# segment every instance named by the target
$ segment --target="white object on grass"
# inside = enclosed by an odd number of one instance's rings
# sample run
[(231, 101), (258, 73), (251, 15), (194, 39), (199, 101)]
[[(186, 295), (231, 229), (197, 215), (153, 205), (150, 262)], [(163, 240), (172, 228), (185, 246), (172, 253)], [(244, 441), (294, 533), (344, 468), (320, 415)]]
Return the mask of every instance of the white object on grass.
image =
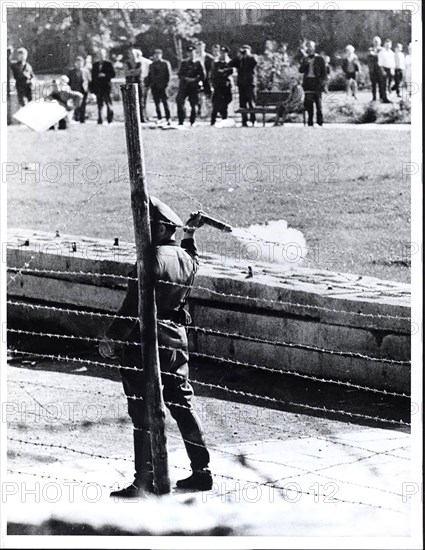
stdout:
[(17, 120), (37, 132), (43, 132), (49, 128), (67, 115), (68, 111), (56, 101), (42, 101), (40, 102), (32, 101), (17, 111), (13, 116)]

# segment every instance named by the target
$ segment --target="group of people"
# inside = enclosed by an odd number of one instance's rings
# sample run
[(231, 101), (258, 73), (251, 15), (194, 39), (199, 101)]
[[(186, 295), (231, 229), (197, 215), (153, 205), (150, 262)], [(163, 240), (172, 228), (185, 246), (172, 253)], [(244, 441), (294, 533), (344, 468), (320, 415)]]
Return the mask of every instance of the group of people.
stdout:
[[(411, 82), (411, 43), (408, 47), (408, 53), (406, 56), (403, 51), (403, 44), (399, 43), (396, 44), (394, 50), (392, 48), (392, 41), (386, 38), (383, 48), (381, 38), (376, 35), (373, 39), (373, 45), (369, 48), (367, 60), (372, 91), (372, 100), (377, 101), (377, 89), (379, 94), (379, 99), (384, 103), (390, 103), (388, 96), (395, 90), (397, 97), (401, 97), (401, 88), (403, 81)], [(343, 61), (342, 68), (347, 80), (347, 94), (356, 98), (358, 88), (357, 81), (361, 70), (359, 60), (352, 45), (346, 46), (346, 55)]]
[[(208, 54), (205, 42), (199, 40), (196, 44), (187, 46), (187, 56), (181, 63), (177, 73), (179, 83), (176, 97), (178, 129), (185, 129), (186, 101), (190, 105), (189, 125), (194, 125), (204, 106), (209, 108), (211, 125), (225, 125), (228, 118), (228, 109), (233, 97), (233, 78), (235, 74), (239, 97), (239, 107), (242, 117), (242, 126), (256, 125), (255, 100), (257, 82), (267, 73), (267, 81), (278, 81), (277, 75), (286, 74), (291, 63), (285, 42), (274, 51), (273, 41), (267, 40), (264, 55), (257, 57), (247, 43), (240, 48), (236, 56), (232, 56), (229, 47), (215, 43)], [(89, 93), (96, 95), (98, 113), (97, 122), (102, 125), (105, 107), (107, 123), (111, 123), (114, 118), (111, 81), (116, 75), (116, 64), (109, 59), (106, 49), (99, 49), (94, 62), (79, 55), (67, 75), (63, 75), (53, 83), (53, 91), (48, 97), (61, 103), (73, 116), (74, 120), (84, 124), (86, 117), (86, 105)], [(171, 114), (167, 91), (172, 73), (170, 63), (163, 58), (163, 50), (156, 49), (151, 59), (143, 56), (143, 51), (131, 45), (123, 57), (122, 68), (126, 83), (137, 83), (139, 90), (140, 112), (141, 123), (147, 121), (146, 110), (147, 97), (150, 89), (156, 112), (157, 124), (171, 126)], [(292, 79), (291, 90), (287, 105), (278, 106), (278, 113), (289, 112), (295, 96), (307, 113), (309, 126), (313, 126), (314, 108), (318, 126), (323, 125), (322, 93), (327, 91), (330, 71), (330, 58), (322, 53), (317, 53), (315, 41), (303, 40), (294, 59), (302, 76), (302, 86), (296, 79)], [(391, 40), (387, 39), (382, 47), (380, 38), (376, 36), (368, 53), (367, 62), (371, 84), (373, 101), (377, 101), (377, 92), (382, 103), (390, 103), (389, 96), (393, 90), (400, 97), (402, 82), (410, 82), (411, 44), (408, 54), (404, 56), (402, 44), (396, 44), (394, 51)], [(9, 75), (11, 71), (15, 80), (18, 101), (21, 106), (32, 100), (32, 83), (34, 79), (34, 72), (27, 59), (29, 54), (25, 48), (18, 48), (16, 61), (10, 61), (13, 51), (9, 49), (8, 92), (10, 88)], [(359, 76), (361, 72), (361, 66), (353, 45), (347, 45), (342, 67), (346, 80), (347, 95), (357, 98)], [(59, 123), (59, 128), (67, 128), (67, 116)]]
[(382, 42), (379, 36), (373, 37), (373, 44), (368, 53), (368, 65), (372, 89), (373, 100), (376, 101), (377, 97), (377, 88), (379, 93), (379, 97), (382, 102), (386, 103), (390, 102), (388, 96), (394, 90), (399, 98), (400, 96), (400, 91), (403, 80), (409, 83), (411, 82), (411, 43), (409, 43), (407, 56), (403, 51), (403, 44), (397, 43), (393, 51), (391, 39), (386, 39), (382, 48)]

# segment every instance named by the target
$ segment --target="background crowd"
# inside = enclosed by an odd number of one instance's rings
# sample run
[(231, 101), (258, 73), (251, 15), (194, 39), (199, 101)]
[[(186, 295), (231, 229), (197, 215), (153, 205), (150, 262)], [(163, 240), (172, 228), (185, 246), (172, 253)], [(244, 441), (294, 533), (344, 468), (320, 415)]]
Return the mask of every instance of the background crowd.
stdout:
[[(186, 49), (186, 55), (177, 68), (178, 88), (175, 97), (177, 109), (177, 129), (186, 129), (186, 102), (190, 108), (189, 122), (192, 127), (201, 113), (209, 115), (211, 125), (222, 126), (228, 123), (228, 108), (234, 97), (233, 90), (237, 89), (243, 127), (256, 124), (256, 92), (270, 92), (289, 91), (288, 97), (277, 108), (276, 125), (283, 113), (304, 110), (308, 113), (308, 126), (314, 126), (314, 110), (318, 126), (323, 125), (322, 94), (328, 92), (329, 79), (333, 69), (330, 56), (324, 51), (318, 51), (314, 40), (302, 39), (296, 51), (289, 52), (287, 43), (267, 39), (263, 53), (256, 55), (250, 45), (244, 44), (234, 53), (226, 45), (215, 43), (208, 48), (204, 41), (193, 39)], [(91, 97), (97, 102), (97, 122), (102, 125), (105, 113), (107, 123), (113, 123), (114, 117), (112, 83), (115, 78), (123, 78), (128, 83), (138, 84), (141, 122), (147, 122), (146, 107), (149, 92), (155, 105), (157, 125), (171, 126), (171, 114), (168, 91), (173, 72), (171, 65), (163, 56), (163, 49), (157, 48), (149, 58), (144, 56), (142, 50), (134, 45), (128, 45), (122, 54), (110, 56), (106, 48), (100, 48), (91, 55), (77, 55), (73, 66), (51, 82), (48, 94), (44, 93), (44, 99), (55, 100), (63, 105), (75, 121), (83, 123), (87, 120), (86, 106)], [(389, 104), (406, 89), (406, 95), (410, 94), (411, 72), (411, 46), (409, 42), (406, 55), (403, 44), (386, 39), (383, 44), (380, 37), (376, 36), (372, 39), (365, 64), (360, 62), (353, 44), (346, 45), (344, 56), (338, 56), (344, 77), (347, 96), (356, 101), (359, 89), (367, 79), (370, 85), (371, 100)], [(8, 47), (8, 98), (15, 89), (20, 107), (32, 100), (36, 76), (28, 58), (28, 51), (22, 46), (15, 51)], [(69, 115), (59, 122), (59, 129), (67, 128)]]

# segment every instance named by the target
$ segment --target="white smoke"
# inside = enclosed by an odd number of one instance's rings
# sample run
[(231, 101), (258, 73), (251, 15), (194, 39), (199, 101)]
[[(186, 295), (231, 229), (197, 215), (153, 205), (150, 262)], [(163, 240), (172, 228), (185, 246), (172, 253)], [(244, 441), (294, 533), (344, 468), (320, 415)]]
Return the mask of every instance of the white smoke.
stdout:
[(307, 254), (307, 246), (305, 238), (302, 232), (296, 229), (288, 227), (288, 223), (284, 220), (269, 221), (265, 224), (258, 224), (252, 225), (247, 228), (233, 228), (232, 233), (240, 242), (241, 246), (245, 249), (245, 256), (249, 263), (254, 263), (263, 262), (295, 267), (301, 265)]

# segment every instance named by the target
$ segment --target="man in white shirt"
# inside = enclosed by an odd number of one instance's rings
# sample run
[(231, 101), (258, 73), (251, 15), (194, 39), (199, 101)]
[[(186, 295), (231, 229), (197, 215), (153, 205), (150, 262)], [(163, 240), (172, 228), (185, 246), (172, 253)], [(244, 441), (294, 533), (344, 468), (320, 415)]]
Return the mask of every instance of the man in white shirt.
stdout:
[(401, 43), (397, 43), (394, 50), (395, 62), (395, 66), (394, 85), (392, 89), (396, 91), (398, 97), (400, 97), (400, 86), (403, 81), (406, 66), (404, 53), (403, 52), (403, 46)]
[(387, 39), (384, 44), (384, 48), (379, 51), (378, 58), (378, 64), (381, 69), (383, 75), (385, 79), (385, 86), (387, 91), (391, 94), (391, 84), (393, 77), (395, 73), (395, 58), (394, 53), (392, 49), (392, 41), (389, 39)]

